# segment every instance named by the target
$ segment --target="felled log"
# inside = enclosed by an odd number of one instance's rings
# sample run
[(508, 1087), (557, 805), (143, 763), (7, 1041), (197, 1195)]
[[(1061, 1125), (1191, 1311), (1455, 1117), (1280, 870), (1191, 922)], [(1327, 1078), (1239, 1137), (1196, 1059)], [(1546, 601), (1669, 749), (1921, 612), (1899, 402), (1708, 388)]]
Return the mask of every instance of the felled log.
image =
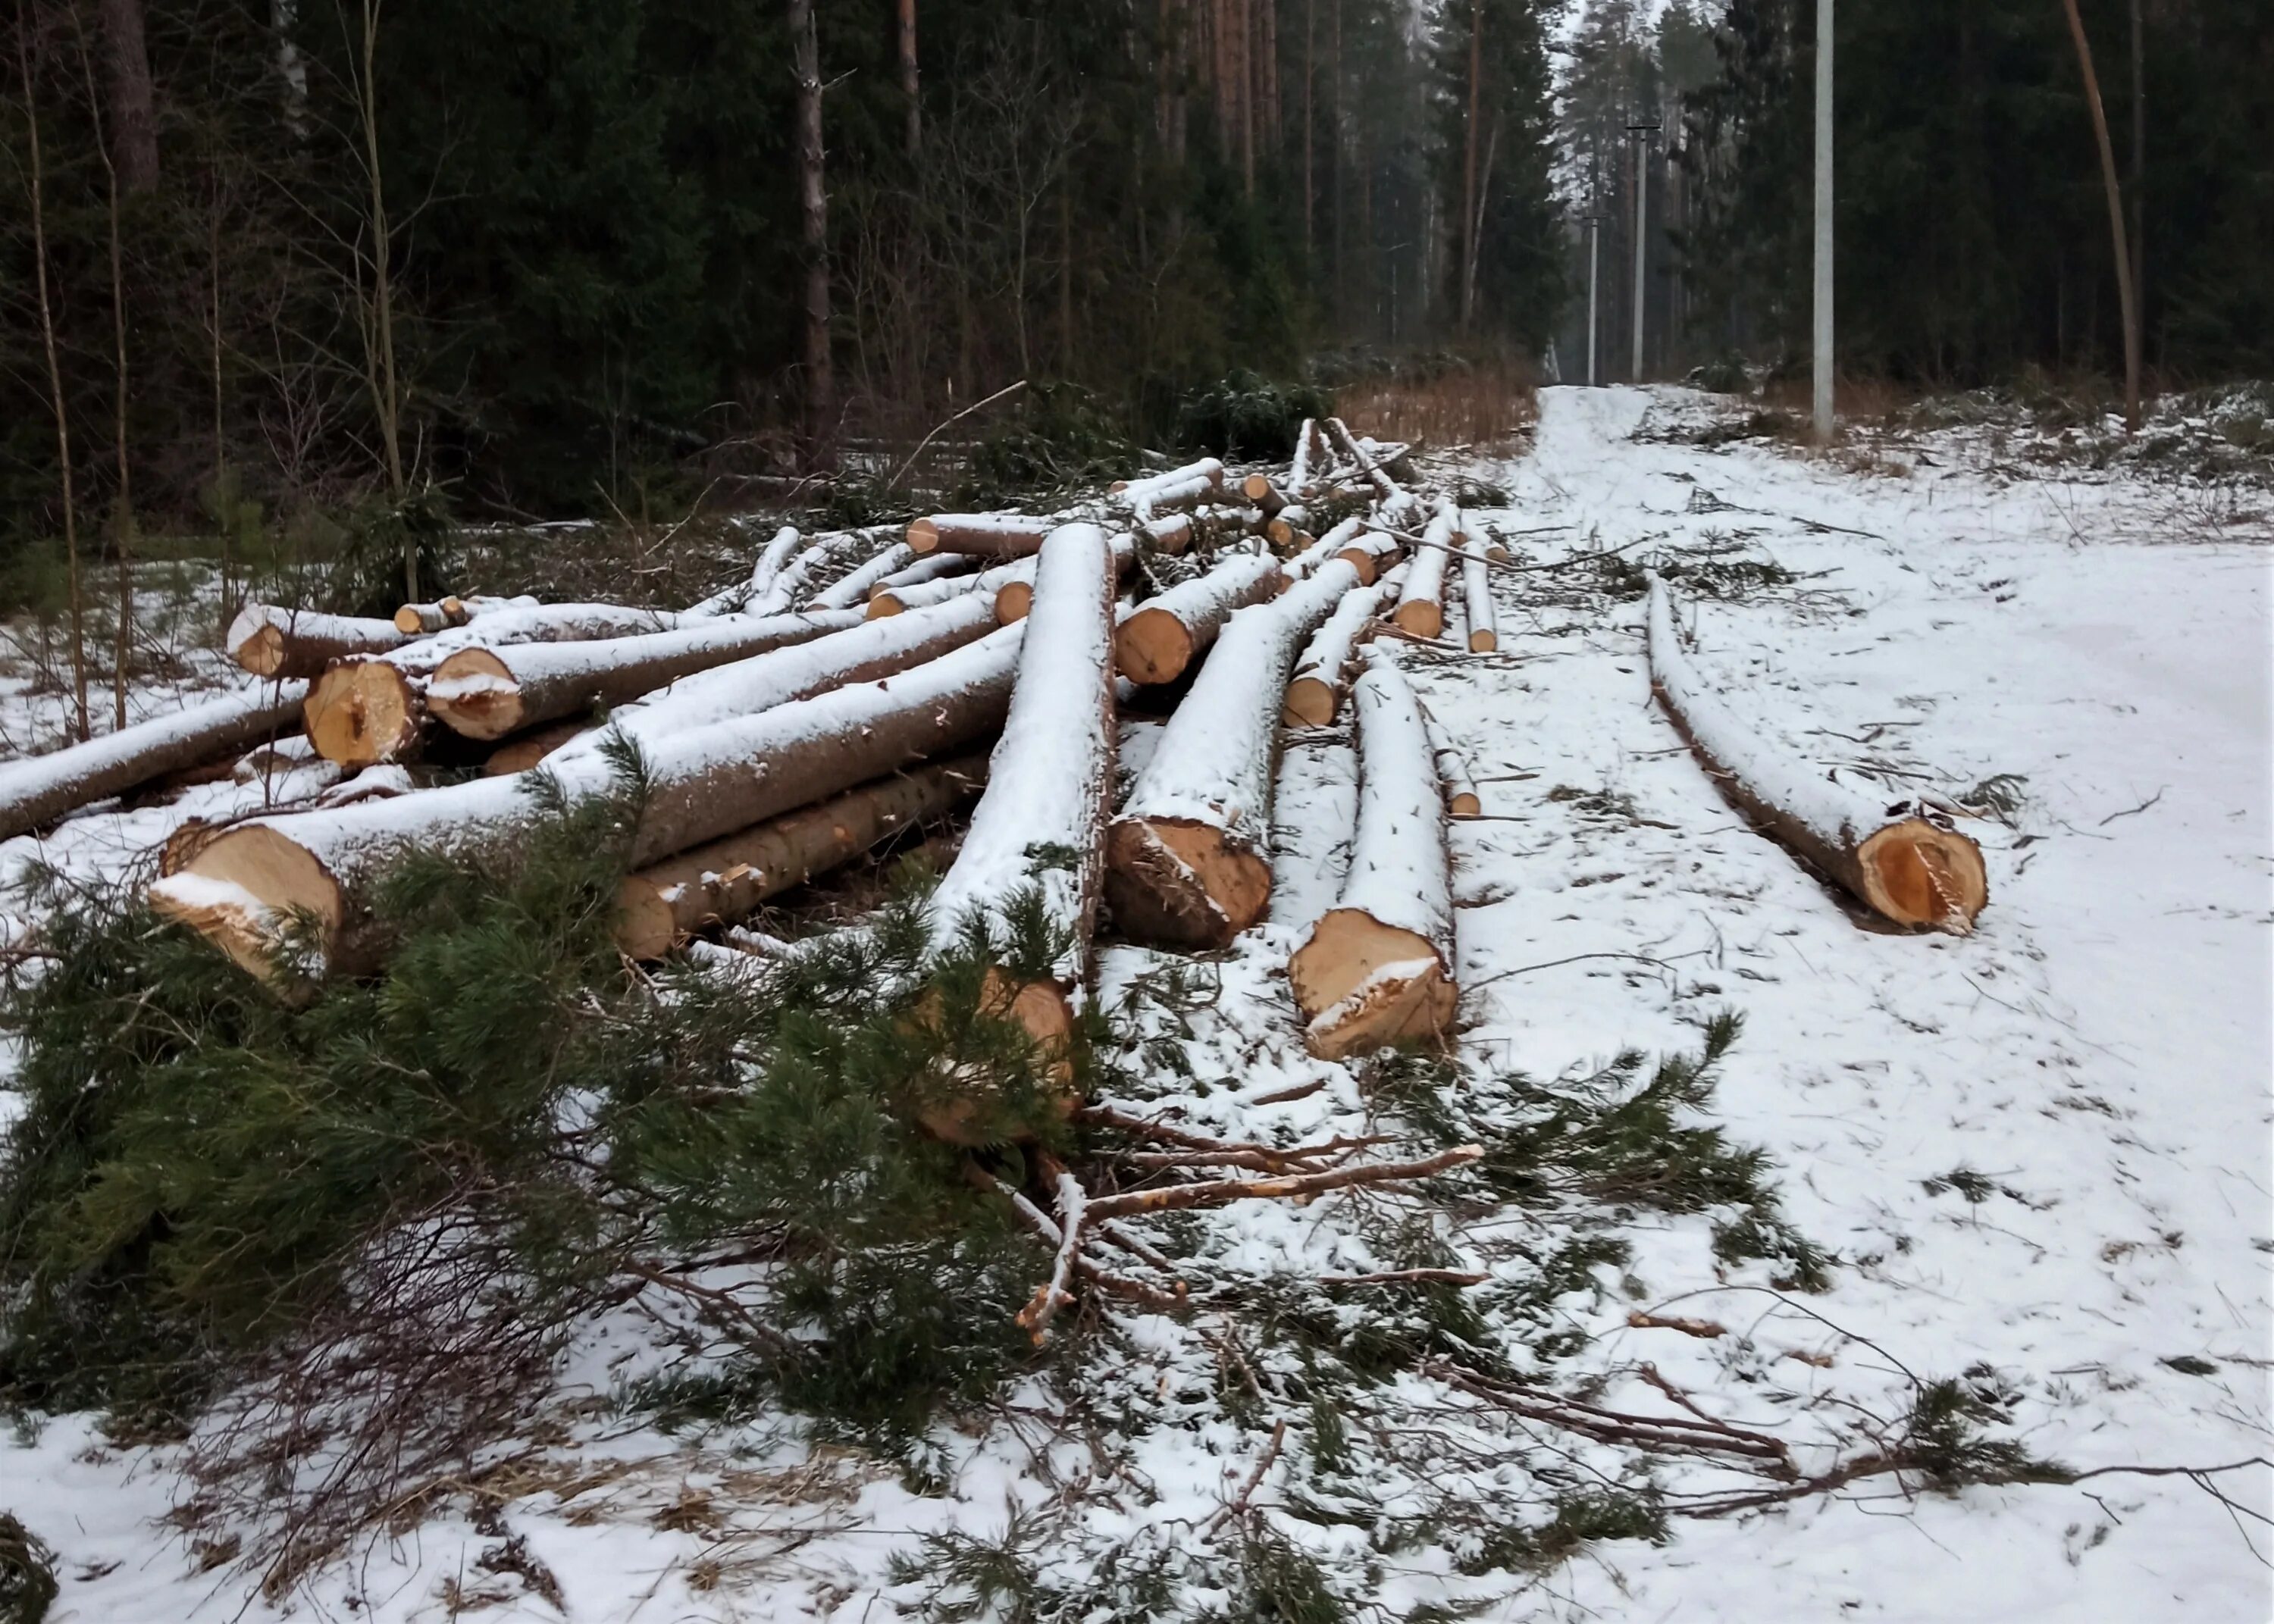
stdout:
[(1457, 511), (1448, 503), (1439, 502), (1412, 560), (1401, 596), (1391, 618), (1400, 629), (1414, 636), (1427, 639), (1438, 638), (1444, 628), (1444, 584), (1449, 556), (1456, 544)]
[(322, 757), (350, 768), (409, 759), (418, 752), (428, 725), (425, 693), (427, 679), (448, 656), (477, 642), (486, 648), (540, 642), (572, 642), (640, 635), (671, 626), (676, 618), (662, 613), (598, 604), (565, 604), (503, 610), (482, 614), (467, 625), (412, 643), (385, 655), (357, 657), (334, 665), (312, 684), (303, 712), (309, 737)]
[[(846, 686), (749, 716), (641, 740), (648, 767), (647, 792), (627, 855), (635, 868), (884, 776), (910, 761), (952, 752), (999, 728), (1009, 700), (1024, 628), (1009, 628), (880, 681)], [(542, 813), (515, 774), (421, 791), (392, 801), (251, 820), (219, 832), (177, 862), (150, 891), (159, 910), (203, 933), (252, 972), (267, 976), (293, 918), (312, 921), (312, 958), (288, 968), (303, 975), (358, 970), (375, 963), (387, 945), (373, 930), (368, 906), (375, 880), (400, 853), (410, 849), (450, 849), (476, 862), (510, 863)], [(575, 747), (546, 765), (572, 802), (606, 794), (617, 786), (612, 766), (600, 751)]]
[(701, 672), (865, 624), (863, 612), (840, 609), (770, 617), (726, 617), (646, 635), (577, 642), (466, 647), (443, 658), (425, 681), (425, 700), (428, 714), (460, 735), (489, 741), (543, 722), (620, 704)]
[(1843, 785), (1789, 757), (1766, 739), (1760, 726), (1737, 716), (1690, 666), (1675, 629), (1670, 593), (1653, 572), (1649, 576), (1649, 646), (1653, 688), (1673, 722), (1725, 795), (1760, 828), (1884, 918), (1901, 926), (1968, 934), (1987, 899), (1986, 871), (1979, 846), (1951, 827), (1942, 814), (1907, 798), (1888, 798)]
[(0, 763), (0, 840), (25, 833), (78, 807), (131, 791), (171, 773), (195, 768), (266, 740), (293, 724), (307, 685), (295, 680), (245, 686), (213, 699), (46, 754)]
[(1214, 640), (1225, 621), (1237, 610), (1276, 596), (1283, 577), (1279, 561), (1265, 554), (1239, 554), (1218, 564), (1209, 574), (1177, 585), (1142, 604), (1121, 623), (1113, 639), (1116, 665), (1120, 673), (1142, 685), (1174, 681)]
[(1332, 559), (1275, 600), (1233, 614), (1196, 681), (1171, 718), (1107, 838), (1107, 895), (1121, 928), (1141, 939), (1193, 947), (1222, 947), (1263, 916), (1273, 880), (1266, 852), (1270, 831), (1274, 763), (1284, 694), (1298, 650), (1358, 582), (1355, 569)]
[(1407, 515), (1416, 504), (1415, 499), (1400, 486), (1386, 468), (1361, 449), (1340, 417), (1329, 417), (1321, 425), (1330, 444), (1352, 462), (1370, 490), (1383, 520), (1395, 523)]
[(762, 617), (779, 614), (802, 605), (815, 593), (817, 580), (852, 560), (864, 560), (883, 546), (893, 526), (874, 526), (825, 535), (794, 554), (763, 589), (751, 596), (741, 607), (743, 613)]
[(1021, 570), (1031, 574), (1031, 559), (998, 566), (973, 574), (947, 575), (917, 582), (881, 583), (867, 600), (866, 613), (870, 619), (884, 618), (937, 605), (975, 590), (984, 591), (991, 603), (996, 588)]
[(445, 597), (433, 603), (407, 603), (395, 609), (392, 620), (397, 630), (408, 635), (432, 635), (464, 625), (480, 614), (511, 609), (536, 607), (539, 600), (531, 595), (515, 597), (491, 596)]
[(906, 545), (918, 556), (943, 551), (1001, 560), (1031, 556), (1058, 522), (1028, 515), (991, 514), (940, 514), (917, 519), (907, 525)]
[(233, 620), (223, 638), (226, 651), (245, 671), (261, 678), (303, 679), (316, 676), (335, 660), (356, 655), (387, 652), (409, 641), (394, 621), (291, 609), (251, 602)]
[(1490, 590), (1490, 571), (1485, 549), (1485, 535), (1480, 528), (1465, 524), (1457, 531), (1462, 550), (1463, 596), (1468, 630), (1466, 645), (1471, 651), (1495, 651), (1498, 646), (1496, 608)]
[[(1333, 723), (1359, 647), (1372, 634), (1376, 620), (1395, 600), (1402, 583), (1395, 571), (1388, 577), (1345, 594), (1314, 635), (1297, 661), (1283, 699), (1283, 724), (1289, 726), (1327, 726)], [(1348, 564), (1347, 552), (1337, 561)]]
[(872, 602), (879, 593), (923, 585), (940, 579), (977, 573), (984, 560), (963, 554), (941, 553), (922, 557), (869, 583), (864, 588), (862, 602)]
[(1110, 490), (1121, 500), (1141, 519), (1150, 519), (1165, 510), (1190, 508), (1215, 499), (1221, 494), (1224, 469), (1220, 459), (1205, 458), (1167, 471), (1135, 480), (1116, 482)]
[(1309, 495), (1327, 461), (1323, 440), (1314, 419), (1305, 418), (1299, 432), (1286, 488), (1298, 501)]
[(1265, 473), (1254, 473), (1244, 477), (1239, 488), (1245, 500), (1261, 513), (1267, 519), (1277, 515), (1289, 503), (1289, 499)]
[(530, 770), (555, 752), (595, 732), (599, 724), (577, 719), (537, 727), (520, 736), (507, 740), (486, 759), (482, 775), (493, 778)]
[(968, 756), (912, 769), (694, 848), (628, 876), (620, 889), (616, 944), (629, 958), (656, 959), (697, 930), (748, 919), (764, 901), (849, 861), (909, 827), (944, 815), (984, 784), (987, 763), (984, 756)]
[(1308, 523), (1307, 508), (1300, 504), (1290, 503), (1269, 519), (1264, 529), (1265, 537), (1276, 550), (1308, 544), (1304, 526)]
[(1290, 963), (1290, 980), (1306, 1025), (1306, 1046), (1321, 1058), (1337, 1059), (1397, 1042), (1442, 1034), (1453, 1017), (1457, 995), (1453, 978), (1453, 936), (1444, 816), (1431, 744), (1418, 703), (1396, 664), (1377, 648), (1370, 648), (1352, 693), (1359, 759), (1359, 794), (1350, 868), (1336, 906), (1324, 915)]
[[(1025, 618), (1029, 612), (1035, 591), (1034, 573), (1031, 569), (1009, 575), (995, 592), (995, 617), (998, 624), (1009, 625)], [(1112, 537), (1113, 567), (1117, 579), (1127, 571), (1135, 558), (1135, 542), (1133, 535), (1125, 532)]]
[(1290, 582), (1299, 580), (1324, 563), (1337, 558), (1347, 545), (1355, 541), (1362, 529), (1364, 520), (1353, 517), (1344, 520), (1283, 564), (1284, 572)]
[(1370, 585), (1392, 566), (1401, 555), (1402, 545), (1396, 537), (1376, 530), (1367, 530), (1359, 535), (1341, 550), (1339, 556), (1352, 563), (1359, 571), (1362, 584)]
[(904, 543), (895, 544), (880, 551), (874, 557), (854, 568), (812, 598), (811, 607), (825, 610), (864, 605), (874, 589), (885, 580), (917, 560), (915, 553)]
[[(1071, 1084), (1072, 1068), (1065, 1051), (1075, 1020), (1068, 994), (1086, 978), (1103, 868), (1103, 838), (1112, 786), (1117, 732), (1112, 659), (1117, 570), (1111, 541), (1096, 524), (1068, 524), (1055, 530), (1038, 553), (1034, 601), (1024, 621), (1016, 687), (989, 769), (989, 781), (958, 854), (930, 903), (934, 940), (939, 951), (952, 949), (981, 921), (994, 933), (1020, 894), (1031, 889), (1063, 947), (1044, 978), (1019, 983), (1001, 970), (990, 977), (989, 1004), (1026, 1027), (1063, 1084)], [(950, 1087), (916, 1103), (927, 1129), (951, 1142), (980, 1143), (1001, 1137), (990, 1101)]]
[(1145, 521), (1139, 528), (1148, 545), (1156, 551), (1179, 556), (1187, 550), (1193, 534), (1193, 521), (1189, 514), (1176, 514)]
[(742, 613), (748, 605), (768, 590), (784, 566), (797, 553), (801, 534), (794, 526), (781, 526), (759, 554), (749, 577), (705, 598), (684, 612), (690, 618), (705, 618)]
[(1473, 818), (1481, 816), (1481, 801), (1465, 754), (1430, 720), (1434, 762), (1448, 816), (1457, 820)]

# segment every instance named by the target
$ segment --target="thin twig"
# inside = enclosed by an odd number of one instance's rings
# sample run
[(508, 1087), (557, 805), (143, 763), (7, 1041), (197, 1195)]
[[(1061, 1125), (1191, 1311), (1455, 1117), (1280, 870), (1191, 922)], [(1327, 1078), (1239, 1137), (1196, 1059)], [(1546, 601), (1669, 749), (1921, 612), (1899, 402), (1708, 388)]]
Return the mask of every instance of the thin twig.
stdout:
[(1026, 386), (1028, 380), (1022, 378), (986, 397), (966, 407), (934, 426), (922, 439), (907, 460), (885, 485), (883, 492), (888, 494), (937, 435), (956, 423)]

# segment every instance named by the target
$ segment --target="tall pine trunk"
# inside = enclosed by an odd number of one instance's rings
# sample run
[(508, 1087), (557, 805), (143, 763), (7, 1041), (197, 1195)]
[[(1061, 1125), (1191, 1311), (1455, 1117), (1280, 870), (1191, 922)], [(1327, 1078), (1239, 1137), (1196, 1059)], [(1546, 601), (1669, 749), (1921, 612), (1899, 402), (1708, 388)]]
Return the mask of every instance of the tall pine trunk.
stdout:
[(2132, 262), (2115, 157), (2090, 49), (2076, 0), (2063, 0), (2084, 84), (2098, 150), (2112, 238), (2122, 325), (2126, 376), (2126, 413), (2127, 427), (2135, 432), (2141, 425), (2141, 337)]
[(100, 23), (105, 43), (109, 88), (109, 120), (113, 138), (117, 184), (132, 193), (155, 185), (159, 174), (153, 83), (147, 45), (143, 0), (100, 0)]
[(916, 0), (898, 0), (898, 51), (901, 91), (906, 102), (904, 141), (906, 156), (913, 166), (919, 159), (922, 147), (921, 128), (920, 84), (917, 46)]
[(1479, 124), (1481, 83), (1481, 23), (1482, 0), (1472, 0), (1462, 214), (1460, 222), (1464, 259), (1460, 267), (1459, 329), (1465, 338), (1469, 333), (1472, 319), (1473, 292), (1477, 259)]
[(806, 260), (804, 304), (806, 375), (803, 402), (808, 457), (818, 466), (827, 462), (834, 396), (830, 335), (830, 281), (820, 68), (813, 0), (788, 0), (788, 17), (796, 85), (795, 142), (799, 176), (802, 245)]

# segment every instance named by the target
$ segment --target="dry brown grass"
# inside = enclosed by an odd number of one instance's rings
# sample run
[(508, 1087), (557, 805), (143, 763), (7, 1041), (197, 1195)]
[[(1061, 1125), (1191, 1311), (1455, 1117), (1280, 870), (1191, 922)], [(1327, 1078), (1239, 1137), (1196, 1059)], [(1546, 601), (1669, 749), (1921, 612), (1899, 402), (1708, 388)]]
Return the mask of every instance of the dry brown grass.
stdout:
[(1449, 365), (1426, 374), (1393, 375), (1344, 385), (1336, 391), (1339, 411), (1353, 431), (1377, 438), (1441, 449), (1460, 446), (1502, 451), (1520, 440), (1536, 420), (1535, 376), (1529, 363), (1507, 358)]

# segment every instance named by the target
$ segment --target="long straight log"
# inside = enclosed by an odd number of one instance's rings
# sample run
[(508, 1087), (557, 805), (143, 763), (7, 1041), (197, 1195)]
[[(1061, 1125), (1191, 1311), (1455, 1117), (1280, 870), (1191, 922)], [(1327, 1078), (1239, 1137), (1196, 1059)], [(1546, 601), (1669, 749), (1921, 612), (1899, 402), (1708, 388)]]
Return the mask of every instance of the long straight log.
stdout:
[(1444, 588), (1449, 557), (1456, 545), (1457, 512), (1449, 504), (1440, 501), (1414, 553), (1393, 619), (1400, 629), (1413, 636), (1434, 640), (1445, 628)]
[(970, 574), (950, 575), (904, 584), (885, 583), (870, 595), (865, 612), (870, 619), (884, 618), (935, 605), (974, 590), (984, 592), (991, 604), (996, 590), (1007, 580), (1032, 575), (1032, 560), (1022, 560)]
[(1340, 896), (1290, 962), (1290, 978), (1312, 1054), (1332, 1060), (1400, 1041), (1442, 1034), (1451, 1022), (1458, 994), (1453, 978), (1453, 936), (1444, 814), (1430, 740), (1418, 703), (1393, 659), (1372, 646), (1353, 690), (1359, 756), (1359, 796), (1351, 866)]
[(1305, 418), (1299, 432), (1286, 488), (1298, 501), (1307, 496), (1315, 482), (1315, 474), (1322, 470), (1323, 458), (1320, 455), (1321, 440), (1315, 419)]
[(915, 561), (917, 554), (905, 543), (897, 543), (880, 551), (870, 560), (851, 570), (812, 599), (812, 608), (825, 610), (864, 605), (874, 590), (882, 582)]
[[(1359, 647), (1371, 636), (1376, 620), (1395, 601), (1402, 582), (1394, 570), (1390, 575), (1346, 594), (1302, 651), (1284, 695), (1282, 721), (1286, 726), (1326, 726), (1333, 724)], [(1337, 561), (1348, 564), (1347, 552)]]
[(224, 636), (224, 648), (239, 666), (257, 677), (290, 680), (317, 676), (333, 661), (351, 656), (389, 652), (410, 639), (390, 620), (337, 615), (252, 602), (232, 621)]
[[(637, 868), (889, 773), (906, 763), (960, 748), (1001, 727), (1015, 674), (1024, 626), (1003, 629), (890, 678), (835, 689), (746, 717), (641, 741), (648, 768), (646, 793), (627, 857)], [(312, 922), (312, 959), (283, 968), (303, 975), (356, 970), (375, 963), (388, 945), (373, 929), (369, 910), (373, 884), (400, 853), (415, 849), (450, 850), (485, 865), (512, 862), (544, 811), (526, 792), (520, 774), (420, 791), (389, 801), (252, 820), (221, 831), (182, 859), (150, 891), (160, 910), (202, 932), (251, 971), (267, 976), (295, 917)], [(603, 753), (573, 745), (545, 766), (572, 802), (614, 793), (618, 780)]]
[(907, 526), (906, 545), (917, 555), (945, 551), (1002, 560), (1033, 555), (1058, 521), (1026, 515), (995, 514), (940, 514), (917, 519)]
[(1267, 474), (1256, 473), (1245, 476), (1239, 485), (1244, 500), (1268, 518), (1276, 516), (1289, 505), (1289, 499)]
[(0, 763), (0, 840), (25, 833), (78, 807), (131, 791), (171, 773), (195, 768), (269, 738), (293, 726), (307, 685), (295, 680), (247, 686), (213, 699), (43, 755)]
[(1668, 715), (1722, 793), (1761, 829), (1884, 918), (1901, 926), (1969, 934), (1989, 894), (1981, 849), (1936, 812), (1909, 799), (1867, 793), (1818, 774), (1767, 743), (1761, 727), (1738, 717), (1690, 665), (1675, 629), (1670, 593), (1653, 572), (1649, 576), (1649, 647), (1653, 688)]
[(696, 673), (865, 624), (864, 613), (856, 610), (830, 610), (764, 618), (722, 617), (663, 632), (591, 641), (464, 648), (443, 659), (427, 680), (424, 696), (429, 715), (462, 736), (491, 741), (540, 723), (623, 703)]
[(1486, 549), (1487, 537), (1480, 527), (1465, 523), (1458, 532), (1462, 550), (1463, 598), (1468, 630), (1466, 645), (1472, 652), (1494, 651), (1498, 648), (1497, 612), (1491, 592), (1490, 572)]
[(817, 592), (817, 582), (850, 564), (865, 560), (885, 546), (894, 526), (873, 526), (825, 535), (795, 554), (762, 590), (752, 596), (742, 606), (742, 613), (761, 617), (779, 614), (802, 605)]
[(1205, 458), (1162, 473), (1133, 480), (1117, 482), (1109, 489), (1141, 519), (1150, 519), (1164, 510), (1193, 506), (1214, 499), (1221, 493), (1224, 469), (1220, 459)]
[(1274, 601), (1242, 610), (1231, 617), (1192, 689), (1173, 715), (1107, 836), (1107, 894), (1121, 928), (1141, 939), (1192, 947), (1222, 947), (1264, 916), (1273, 879), (1267, 852), (1271, 823), (1273, 775), (1283, 696), (1297, 651), (1358, 583), (1354, 568), (1334, 559)]
[(866, 589), (865, 600), (872, 603), (879, 594), (930, 583), (939, 579), (977, 574), (985, 560), (960, 553), (936, 553), (920, 558), (874, 582)]
[(1264, 554), (1239, 554), (1218, 564), (1209, 574), (1177, 585), (1142, 604), (1122, 622), (1114, 637), (1115, 662), (1120, 673), (1141, 684), (1156, 685), (1173, 681), (1211, 644), (1226, 620), (1239, 609), (1276, 597), (1284, 578), (1278, 560)]
[(502, 610), (536, 607), (539, 600), (533, 597), (448, 596), (432, 603), (405, 603), (394, 612), (393, 625), (407, 636), (434, 634), (464, 625), (479, 614)]
[(658, 959), (693, 933), (713, 926), (740, 923), (769, 899), (851, 861), (903, 831), (945, 815), (984, 785), (987, 758), (975, 755), (915, 768), (808, 808), (786, 814), (699, 846), (628, 876), (620, 889), (616, 944), (629, 958)]
[(567, 604), (501, 610), (383, 655), (357, 657), (331, 665), (311, 687), (304, 710), (308, 735), (321, 756), (345, 767), (358, 767), (410, 759), (418, 751), (428, 727), (425, 690), (428, 678), (451, 655), (477, 643), (486, 648), (542, 642), (572, 642), (649, 633), (672, 627), (677, 617), (664, 613), (597, 604)]
[(691, 618), (707, 618), (742, 613), (746, 606), (768, 590), (784, 566), (796, 553), (801, 537), (795, 526), (781, 526), (758, 556), (749, 576), (689, 607), (684, 613)]
[[(1086, 979), (1103, 864), (1103, 836), (1114, 775), (1117, 730), (1112, 658), (1117, 571), (1112, 544), (1098, 526), (1079, 523), (1055, 530), (1038, 553), (1034, 601), (1024, 621), (1016, 687), (989, 769), (989, 782), (956, 859), (930, 900), (935, 949), (946, 951), (968, 938), (976, 923), (996, 936), (1022, 893), (1033, 892), (1061, 949), (1044, 978), (1022, 983), (999, 969), (990, 978), (990, 1003), (1028, 1028), (1063, 1086), (1071, 1084), (1072, 991)], [(992, 1101), (952, 1086), (916, 1103), (927, 1129), (953, 1143), (981, 1143), (1002, 1137)]]

